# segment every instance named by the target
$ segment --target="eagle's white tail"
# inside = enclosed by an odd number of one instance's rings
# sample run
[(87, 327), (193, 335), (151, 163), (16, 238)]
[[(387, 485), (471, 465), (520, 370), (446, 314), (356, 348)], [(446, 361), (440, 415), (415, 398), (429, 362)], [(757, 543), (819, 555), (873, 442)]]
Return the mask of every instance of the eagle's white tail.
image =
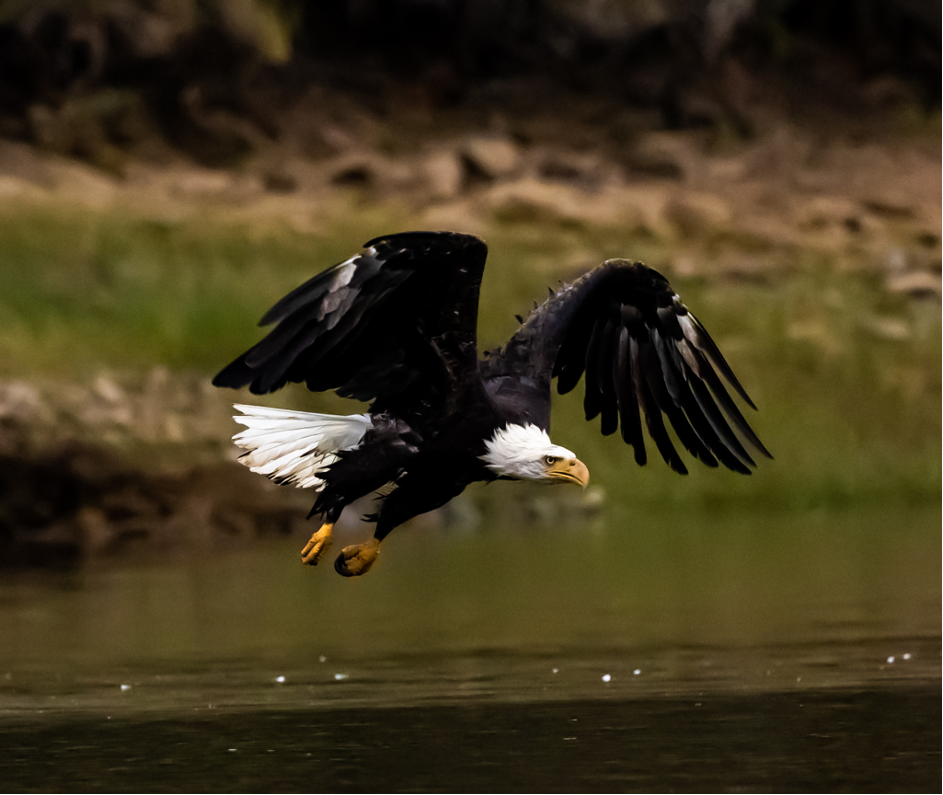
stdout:
[(235, 404), (235, 408), (243, 414), (234, 416), (234, 420), (248, 427), (233, 437), (234, 443), (247, 450), (238, 460), (252, 471), (266, 476), (280, 483), (291, 484), (301, 488), (323, 488), (324, 482), (318, 474), (337, 460), (337, 452), (356, 447), (371, 426), (371, 418), (367, 415), (339, 416)]

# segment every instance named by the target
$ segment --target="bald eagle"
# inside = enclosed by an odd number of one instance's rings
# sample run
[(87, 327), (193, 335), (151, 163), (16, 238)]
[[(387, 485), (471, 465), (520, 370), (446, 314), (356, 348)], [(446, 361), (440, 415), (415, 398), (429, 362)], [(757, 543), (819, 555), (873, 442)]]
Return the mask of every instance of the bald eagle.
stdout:
[(549, 438), (552, 379), (562, 395), (572, 390), (583, 377), (585, 418), (598, 418), (604, 436), (620, 431), (639, 465), (646, 463), (643, 423), (664, 461), (678, 474), (688, 472), (665, 426), (666, 417), (681, 445), (702, 464), (748, 474), (755, 463), (741, 440), (770, 457), (728, 393), (718, 372), (746, 403), (756, 409), (702, 324), (691, 314), (661, 274), (636, 262), (613, 258), (560, 289), (533, 310), (503, 347), (479, 358), (476, 329), (479, 293), (488, 247), (478, 237), (450, 232), (411, 232), (379, 237), (365, 244), (363, 252), (316, 275), (274, 304), (259, 325), (276, 324), (268, 335), (222, 370), (212, 383), (265, 395), (293, 382), (371, 404), (368, 413), (339, 416), (239, 405), (236, 421), (247, 427), (233, 438), (245, 451), (240, 462), (277, 482), (313, 489), (318, 495), (309, 516), (320, 515), (321, 525), (302, 551), (302, 562), (316, 566), (329, 545), (333, 526), (348, 503), (382, 489), (373, 539), (343, 549), (334, 566), (344, 576), (362, 575), (375, 563), (381, 542), (397, 525), (447, 503), (473, 482), (505, 479), (588, 485), (588, 468), (570, 451)]

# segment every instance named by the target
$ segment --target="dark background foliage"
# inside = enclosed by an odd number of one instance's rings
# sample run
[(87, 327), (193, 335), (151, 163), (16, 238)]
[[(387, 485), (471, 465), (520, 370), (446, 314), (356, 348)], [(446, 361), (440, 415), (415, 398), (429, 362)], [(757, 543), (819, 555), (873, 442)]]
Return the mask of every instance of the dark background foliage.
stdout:
[[(559, 0), (417, 0), (305, 2), (133, 2), (129, 0), (21, 3), (9, 0), (0, 4), (0, 135), (41, 144), (93, 159), (101, 141), (127, 148), (157, 130), (168, 143), (206, 162), (229, 162), (280, 133), (278, 112), (318, 81), (381, 102), (426, 103), (434, 108), (467, 104), (504, 95), (525, 81), (529, 98), (549, 102), (562, 91), (598, 94), (628, 106), (656, 111), (659, 125), (671, 129), (724, 123), (745, 136), (753, 130), (732, 72), (760, 73), (803, 101), (854, 106), (861, 98), (847, 87), (890, 76), (914, 103), (930, 110), (940, 98), (940, 5), (932, 0), (826, 0), (661, 0), (652, 4), (620, 0), (589, 4)], [(241, 124), (211, 125), (204, 117), (215, 110), (234, 115)], [(63, 121), (62, 106), (77, 99), (83, 108)], [(87, 127), (78, 135), (59, 128)]]

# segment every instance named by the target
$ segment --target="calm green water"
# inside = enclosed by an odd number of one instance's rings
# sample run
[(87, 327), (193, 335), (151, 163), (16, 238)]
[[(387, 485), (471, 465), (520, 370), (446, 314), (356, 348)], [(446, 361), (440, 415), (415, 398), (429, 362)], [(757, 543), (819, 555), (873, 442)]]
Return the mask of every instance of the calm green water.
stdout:
[(639, 514), (635, 528), (613, 510), (594, 520), (516, 527), (480, 523), (476, 529), (402, 529), (390, 537), (377, 568), (354, 582), (297, 564), (301, 539), (280, 539), (192, 560), (161, 560), (56, 574), (24, 575), (0, 583), (0, 738), (0, 780), (11, 790), (597, 790), (704, 789), (907, 790), (938, 786), (940, 771), (940, 511), (936, 507), (835, 513), (703, 515)]

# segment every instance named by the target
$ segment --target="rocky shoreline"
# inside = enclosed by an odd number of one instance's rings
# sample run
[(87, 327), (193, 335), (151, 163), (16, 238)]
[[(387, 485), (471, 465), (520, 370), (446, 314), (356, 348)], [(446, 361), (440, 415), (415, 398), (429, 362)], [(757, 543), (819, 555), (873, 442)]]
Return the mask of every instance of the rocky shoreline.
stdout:
[(309, 500), (301, 493), (279, 489), (240, 466), (227, 439), (233, 430), (226, 402), (199, 379), (175, 375), (156, 367), (143, 380), (99, 375), (90, 386), (56, 383), (0, 382), (0, 567), (71, 565), (116, 555), (165, 554), (174, 550), (218, 549), (272, 534), (301, 533)]

